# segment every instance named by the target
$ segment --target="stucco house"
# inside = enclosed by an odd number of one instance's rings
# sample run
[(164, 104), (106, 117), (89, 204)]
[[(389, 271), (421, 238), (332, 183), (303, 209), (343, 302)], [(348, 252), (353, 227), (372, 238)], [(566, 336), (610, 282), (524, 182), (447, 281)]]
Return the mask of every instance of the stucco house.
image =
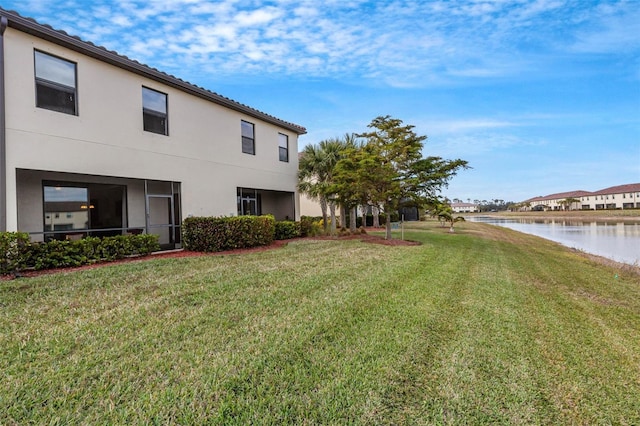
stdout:
[(598, 210), (605, 209), (630, 209), (635, 208), (640, 209), (640, 183), (634, 183), (610, 187), (596, 191), (581, 197), (582, 209), (589, 209)]
[(142, 232), (158, 234), (163, 248), (179, 247), (181, 219), (188, 216), (223, 216), (249, 214), (273, 214), (278, 220), (300, 218), (297, 190), (297, 137), (307, 131), (303, 128), (182, 80), (13, 12), (0, 9), (0, 230), (29, 232), (34, 240)]
[(461, 202), (457, 203), (452, 203), (450, 204), (454, 213), (470, 213), (479, 212), (479, 210), (478, 205), (471, 203), (466, 203)]
[[(524, 210), (576, 210), (581, 208), (580, 198), (591, 193), (589, 192), (580, 190), (567, 192), (557, 193), (544, 196), (539, 196), (526, 200), (521, 204), (525, 205)], [(567, 204), (567, 201), (575, 200), (568, 204)]]
[[(640, 183), (633, 183), (610, 187), (593, 192), (583, 190), (559, 193), (536, 197), (521, 202), (523, 210), (592, 210), (615, 209), (640, 209)], [(574, 200), (568, 204), (567, 200)]]

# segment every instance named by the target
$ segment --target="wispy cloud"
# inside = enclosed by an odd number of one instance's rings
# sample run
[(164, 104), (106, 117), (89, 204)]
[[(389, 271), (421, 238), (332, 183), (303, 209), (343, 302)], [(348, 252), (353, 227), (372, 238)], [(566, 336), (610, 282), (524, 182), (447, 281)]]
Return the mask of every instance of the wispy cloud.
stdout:
[(338, 76), (375, 81), (395, 87), (416, 87), (479, 81), (495, 78), (521, 77), (528, 73), (538, 73), (551, 65), (529, 59), (543, 50), (552, 50), (569, 55), (579, 55), (585, 52), (610, 52), (637, 50), (640, 44), (636, 35), (640, 20), (637, 4), (630, 2), (578, 3), (559, 0), (475, 1), (469, 2), (409, 2), (398, 0), (386, 2), (336, 1), (323, 2), (278, 0), (266, 3), (257, 3), (229, 0), (210, 2), (188, 0), (158, 1), (126, 0), (83, 2), (77, 1), (77, 14), (64, 14), (62, 5), (42, 0), (27, 0), (24, 7), (36, 15), (60, 8), (55, 22), (42, 21), (152, 65), (175, 63), (169, 72), (189, 68), (206, 68), (221, 74), (247, 74), (300, 75), (322, 77)]
[(498, 153), (503, 154), (508, 152), (512, 148), (522, 149), (526, 147), (533, 148), (544, 146), (548, 143), (545, 140), (530, 138), (508, 133), (496, 132), (479, 132), (471, 134), (451, 135), (438, 138), (437, 142), (428, 144), (427, 149), (432, 151), (443, 157), (463, 157), (472, 161), (492, 153)]
[(479, 118), (472, 118), (474, 119), (446, 120), (430, 120), (424, 123), (424, 126), (432, 132), (436, 132), (440, 134), (448, 134), (483, 130), (490, 129), (502, 128), (520, 126), (521, 124), (513, 121)]

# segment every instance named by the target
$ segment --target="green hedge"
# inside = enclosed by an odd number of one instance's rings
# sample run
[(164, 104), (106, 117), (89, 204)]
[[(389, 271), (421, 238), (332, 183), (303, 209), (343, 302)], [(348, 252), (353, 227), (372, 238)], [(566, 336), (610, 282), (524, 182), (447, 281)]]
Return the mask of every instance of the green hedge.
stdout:
[(0, 274), (7, 274), (22, 269), (24, 269), (30, 257), (30, 238), (28, 233), (18, 232), (0, 232)]
[(28, 234), (16, 232), (2, 232), (0, 236), (0, 273), (7, 274), (27, 269), (34, 269), (38, 270), (54, 268), (79, 266), (102, 261), (110, 261), (133, 255), (147, 255), (154, 251), (159, 251), (158, 236), (150, 234), (130, 235), (123, 235), (103, 238), (91, 237), (73, 241), (61, 240), (52, 240), (48, 242), (30, 242)]
[(300, 237), (301, 235), (301, 223), (292, 221), (279, 221), (275, 223), (275, 240), (282, 240)]
[(322, 217), (302, 216), (300, 223), (300, 229), (301, 237), (304, 237), (320, 235), (324, 232), (322, 226), (318, 223), (322, 221)]
[(275, 237), (275, 218), (270, 215), (260, 216), (214, 217), (191, 217), (184, 220), (182, 228), (184, 248), (188, 250), (204, 252), (213, 252), (266, 245), (272, 244)]

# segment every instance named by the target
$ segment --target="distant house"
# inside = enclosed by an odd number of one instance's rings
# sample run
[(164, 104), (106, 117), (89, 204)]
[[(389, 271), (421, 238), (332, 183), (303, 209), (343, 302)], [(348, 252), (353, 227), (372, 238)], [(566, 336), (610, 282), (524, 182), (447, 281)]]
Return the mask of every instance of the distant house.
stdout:
[(523, 210), (537, 211), (538, 210), (592, 210), (615, 209), (627, 209), (640, 208), (640, 183), (635, 183), (610, 187), (595, 192), (581, 191), (575, 191), (552, 194), (545, 196), (536, 197), (526, 200), (521, 203)]
[(603, 189), (584, 196), (581, 199), (583, 209), (587, 208), (595, 210), (610, 209), (623, 209), (640, 208), (640, 182), (633, 184), (629, 184), (616, 186)]
[(454, 213), (470, 213), (479, 212), (479, 208), (478, 205), (470, 203), (452, 203), (450, 204)]
[[(525, 206), (524, 209), (533, 211), (552, 210), (574, 210), (581, 209), (581, 205), (580, 201), (581, 197), (589, 195), (591, 193), (581, 190), (574, 191), (551, 194), (546, 196), (535, 197), (527, 200), (521, 203)], [(565, 201), (574, 199), (574, 202), (568, 203)]]
[(189, 216), (221, 216), (255, 214), (273, 214), (277, 220), (300, 218), (297, 188), (298, 158), (295, 154), (299, 135), (307, 132), (303, 127), (280, 119), (117, 54), (12, 12), (0, 9), (0, 193), (0, 230), (29, 232), (33, 240), (144, 232), (158, 235), (162, 247), (180, 247), (180, 226), (183, 218)]

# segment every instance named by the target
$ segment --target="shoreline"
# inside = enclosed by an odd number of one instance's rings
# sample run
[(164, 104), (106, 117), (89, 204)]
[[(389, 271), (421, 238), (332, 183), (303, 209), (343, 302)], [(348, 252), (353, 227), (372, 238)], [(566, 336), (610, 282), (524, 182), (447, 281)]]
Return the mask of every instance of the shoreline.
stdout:
[[(613, 216), (606, 211), (594, 211), (588, 212), (576, 211), (571, 214), (569, 212), (496, 212), (465, 214), (465, 219), (473, 223), (475, 218), (504, 219), (510, 219), (514, 220), (523, 219), (537, 222), (538, 223), (549, 223), (547, 221), (568, 222), (568, 225), (574, 225), (581, 221), (584, 226), (590, 223), (599, 223), (603, 224), (610, 223), (625, 224), (625, 226), (636, 226), (640, 225), (640, 216)], [(580, 253), (589, 258), (601, 264), (618, 267), (631, 270), (640, 276), (640, 264), (638, 260), (634, 260), (614, 258), (613, 252), (610, 257), (605, 254), (599, 253), (592, 251), (587, 247), (581, 245), (579, 241), (574, 244), (568, 243), (562, 239), (554, 238), (548, 235), (532, 232), (532, 233), (510, 227), (509, 225), (504, 227), (526, 234), (533, 235), (545, 239), (549, 241), (553, 241), (575, 252)]]
[(630, 210), (614, 210), (560, 211), (536, 212), (494, 212), (466, 213), (460, 214), (465, 217), (499, 217), (518, 218), (541, 219), (577, 220), (590, 221), (607, 221), (640, 222), (640, 210), (636, 209)]

